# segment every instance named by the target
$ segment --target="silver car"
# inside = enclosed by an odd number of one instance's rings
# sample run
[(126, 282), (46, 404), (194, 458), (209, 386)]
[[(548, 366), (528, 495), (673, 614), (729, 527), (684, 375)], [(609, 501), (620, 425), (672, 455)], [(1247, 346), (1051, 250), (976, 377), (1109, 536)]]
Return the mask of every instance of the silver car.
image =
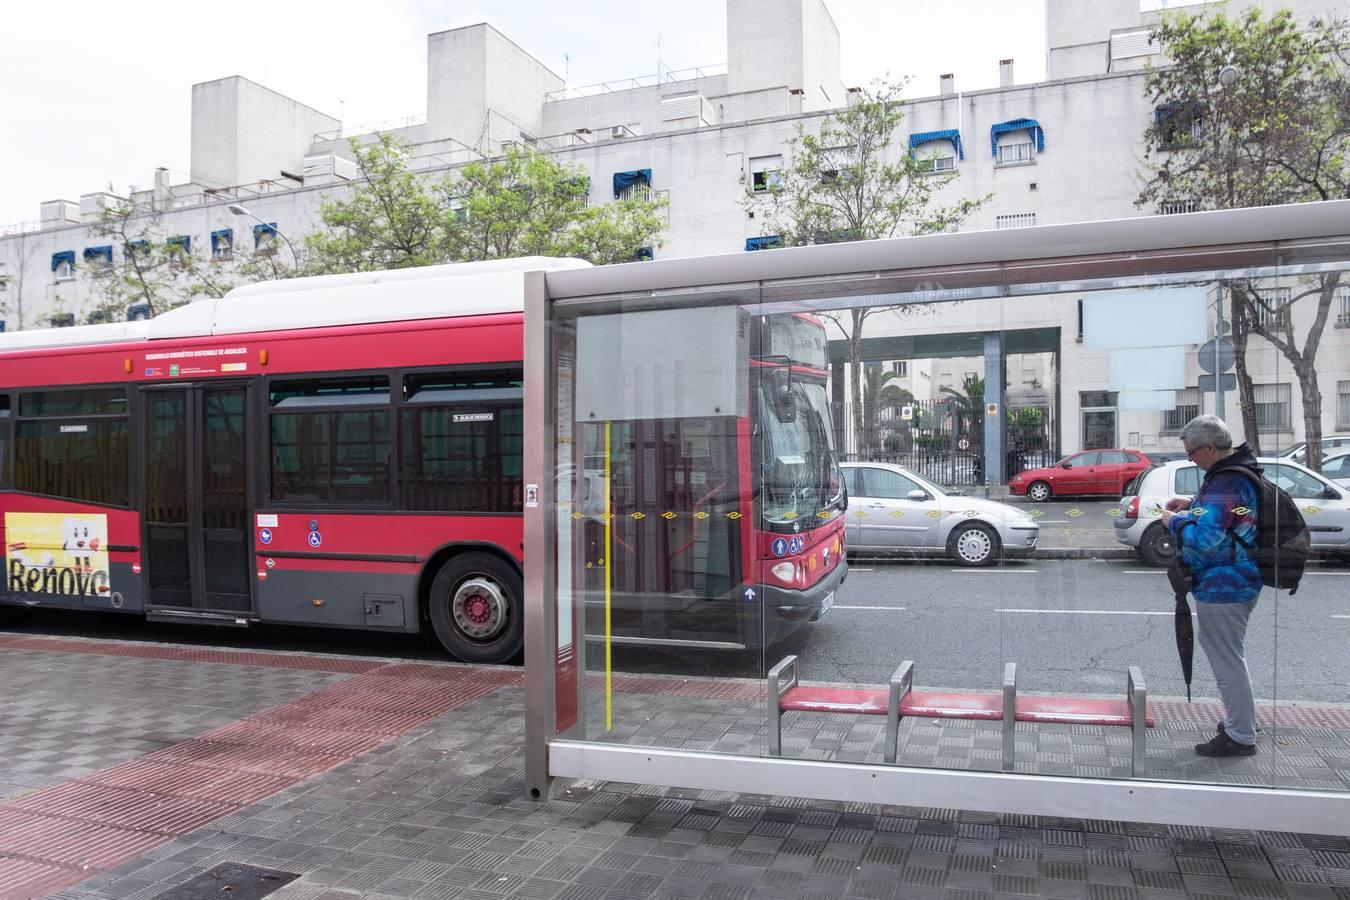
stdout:
[(1040, 528), (1028, 514), (1007, 504), (961, 495), (938, 485), (901, 466), (886, 463), (860, 462), (842, 464), (849, 495), (845, 546), (852, 552), (937, 556), (945, 555), (964, 567), (992, 565), (1003, 556), (1027, 555), (1036, 548)]
[[(1192, 497), (1198, 490), (1203, 473), (1189, 460), (1177, 460), (1151, 468), (1138, 476), (1120, 502), (1114, 524), (1117, 540), (1136, 549), (1144, 561), (1151, 565), (1164, 567), (1171, 563), (1175, 553), (1172, 536), (1160, 520), (1161, 511), (1171, 497)], [(1350, 552), (1350, 498), (1346, 490), (1324, 477), (1286, 459), (1260, 458), (1258, 462), (1266, 478), (1290, 494), (1295, 501), (1309, 528), (1314, 549), (1326, 552)]]
[(1322, 460), (1321, 474), (1342, 487), (1350, 488), (1350, 452), (1343, 450), (1327, 456)]

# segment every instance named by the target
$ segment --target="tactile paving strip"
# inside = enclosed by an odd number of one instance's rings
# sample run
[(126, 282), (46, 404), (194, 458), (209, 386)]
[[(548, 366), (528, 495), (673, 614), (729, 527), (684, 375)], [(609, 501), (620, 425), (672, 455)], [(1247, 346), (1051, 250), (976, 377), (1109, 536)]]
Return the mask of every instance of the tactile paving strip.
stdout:
[[(315, 662), (370, 667), (370, 671), (269, 710), (124, 763), (24, 796), (0, 808), (0, 898), (41, 896), (68, 887), (301, 781), (332, 769), (412, 729), (503, 686), (521, 683), (519, 670), (387, 663), (321, 658)], [(153, 646), (35, 639), (0, 639), (0, 647), (76, 652), (128, 651), (113, 655), (182, 659), (171, 647), (161, 656)], [(283, 660), (304, 660), (300, 656), (191, 650), (186, 652), (203, 661), (272, 666)]]
[(89, 654), (107, 656), (125, 656), (149, 659), (212, 663), (357, 674), (373, 671), (385, 665), (384, 661), (353, 658), (314, 656), (290, 653), (270, 653), (251, 651), (237, 651), (123, 642), (36, 637), (0, 636), (0, 648)]

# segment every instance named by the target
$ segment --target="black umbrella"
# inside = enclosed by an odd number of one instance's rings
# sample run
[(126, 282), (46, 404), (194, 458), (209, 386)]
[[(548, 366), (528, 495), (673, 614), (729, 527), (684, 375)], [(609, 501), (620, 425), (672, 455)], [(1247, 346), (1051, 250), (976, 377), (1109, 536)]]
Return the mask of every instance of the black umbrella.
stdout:
[(1186, 595), (1193, 587), (1193, 576), (1181, 558), (1181, 551), (1178, 543), (1175, 557), (1168, 570), (1169, 581), (1175, 593), (1176, 604), (1174, 622), (1177, 647), (1186, 686), (1188, 704), (1191, 700), (1191, 687), (1193, 667), (1194, 629), (1191, 612)]

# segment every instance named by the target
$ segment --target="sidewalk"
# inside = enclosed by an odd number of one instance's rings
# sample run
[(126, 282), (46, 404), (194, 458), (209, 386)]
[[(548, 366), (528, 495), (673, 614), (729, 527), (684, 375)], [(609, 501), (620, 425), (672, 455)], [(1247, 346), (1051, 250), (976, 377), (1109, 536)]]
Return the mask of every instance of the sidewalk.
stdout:
[[(506, 897), (617, 900), (624, 898), (983, 898), (1033, 896), (1076, 898), (1233, 897), (1350, 898), (1350, 838), (1219, 830), (810, 801), (588, 782), (542, 804), (523, 798), (523, 686), (517, 669), (0, 635), (0, 666), (6, 688), (0, 706), (0, 898), (256, 897), (232, 864), (277, 870), (264, 889), (274, 898), (424, 897), (499, 900)], [(687, 704), (738, 703), (736, 697), (696, 697), (645, 676), (626, 685), (623, 704), (663, 704), (651, 717), (664, 722)], [(798, 717), (794, 745), (809, 750), (823, 717)], [(207, 872), (208, 892), (192, 894), (182, 885)], [(1339, 739), (1341, 722), (1327, 720), (1320, 730)]]

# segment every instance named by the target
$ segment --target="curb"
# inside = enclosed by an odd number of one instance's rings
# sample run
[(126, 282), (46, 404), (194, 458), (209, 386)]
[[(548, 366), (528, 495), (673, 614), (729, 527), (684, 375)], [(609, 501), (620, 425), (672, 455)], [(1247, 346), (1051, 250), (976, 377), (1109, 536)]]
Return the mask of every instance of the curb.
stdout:
[(1038, 559), (1136, 559), (1138, 554), (1132, 549), (1125, 547), (1101, 548), (1075, 548), (1039, 547), (1027, 558)]

